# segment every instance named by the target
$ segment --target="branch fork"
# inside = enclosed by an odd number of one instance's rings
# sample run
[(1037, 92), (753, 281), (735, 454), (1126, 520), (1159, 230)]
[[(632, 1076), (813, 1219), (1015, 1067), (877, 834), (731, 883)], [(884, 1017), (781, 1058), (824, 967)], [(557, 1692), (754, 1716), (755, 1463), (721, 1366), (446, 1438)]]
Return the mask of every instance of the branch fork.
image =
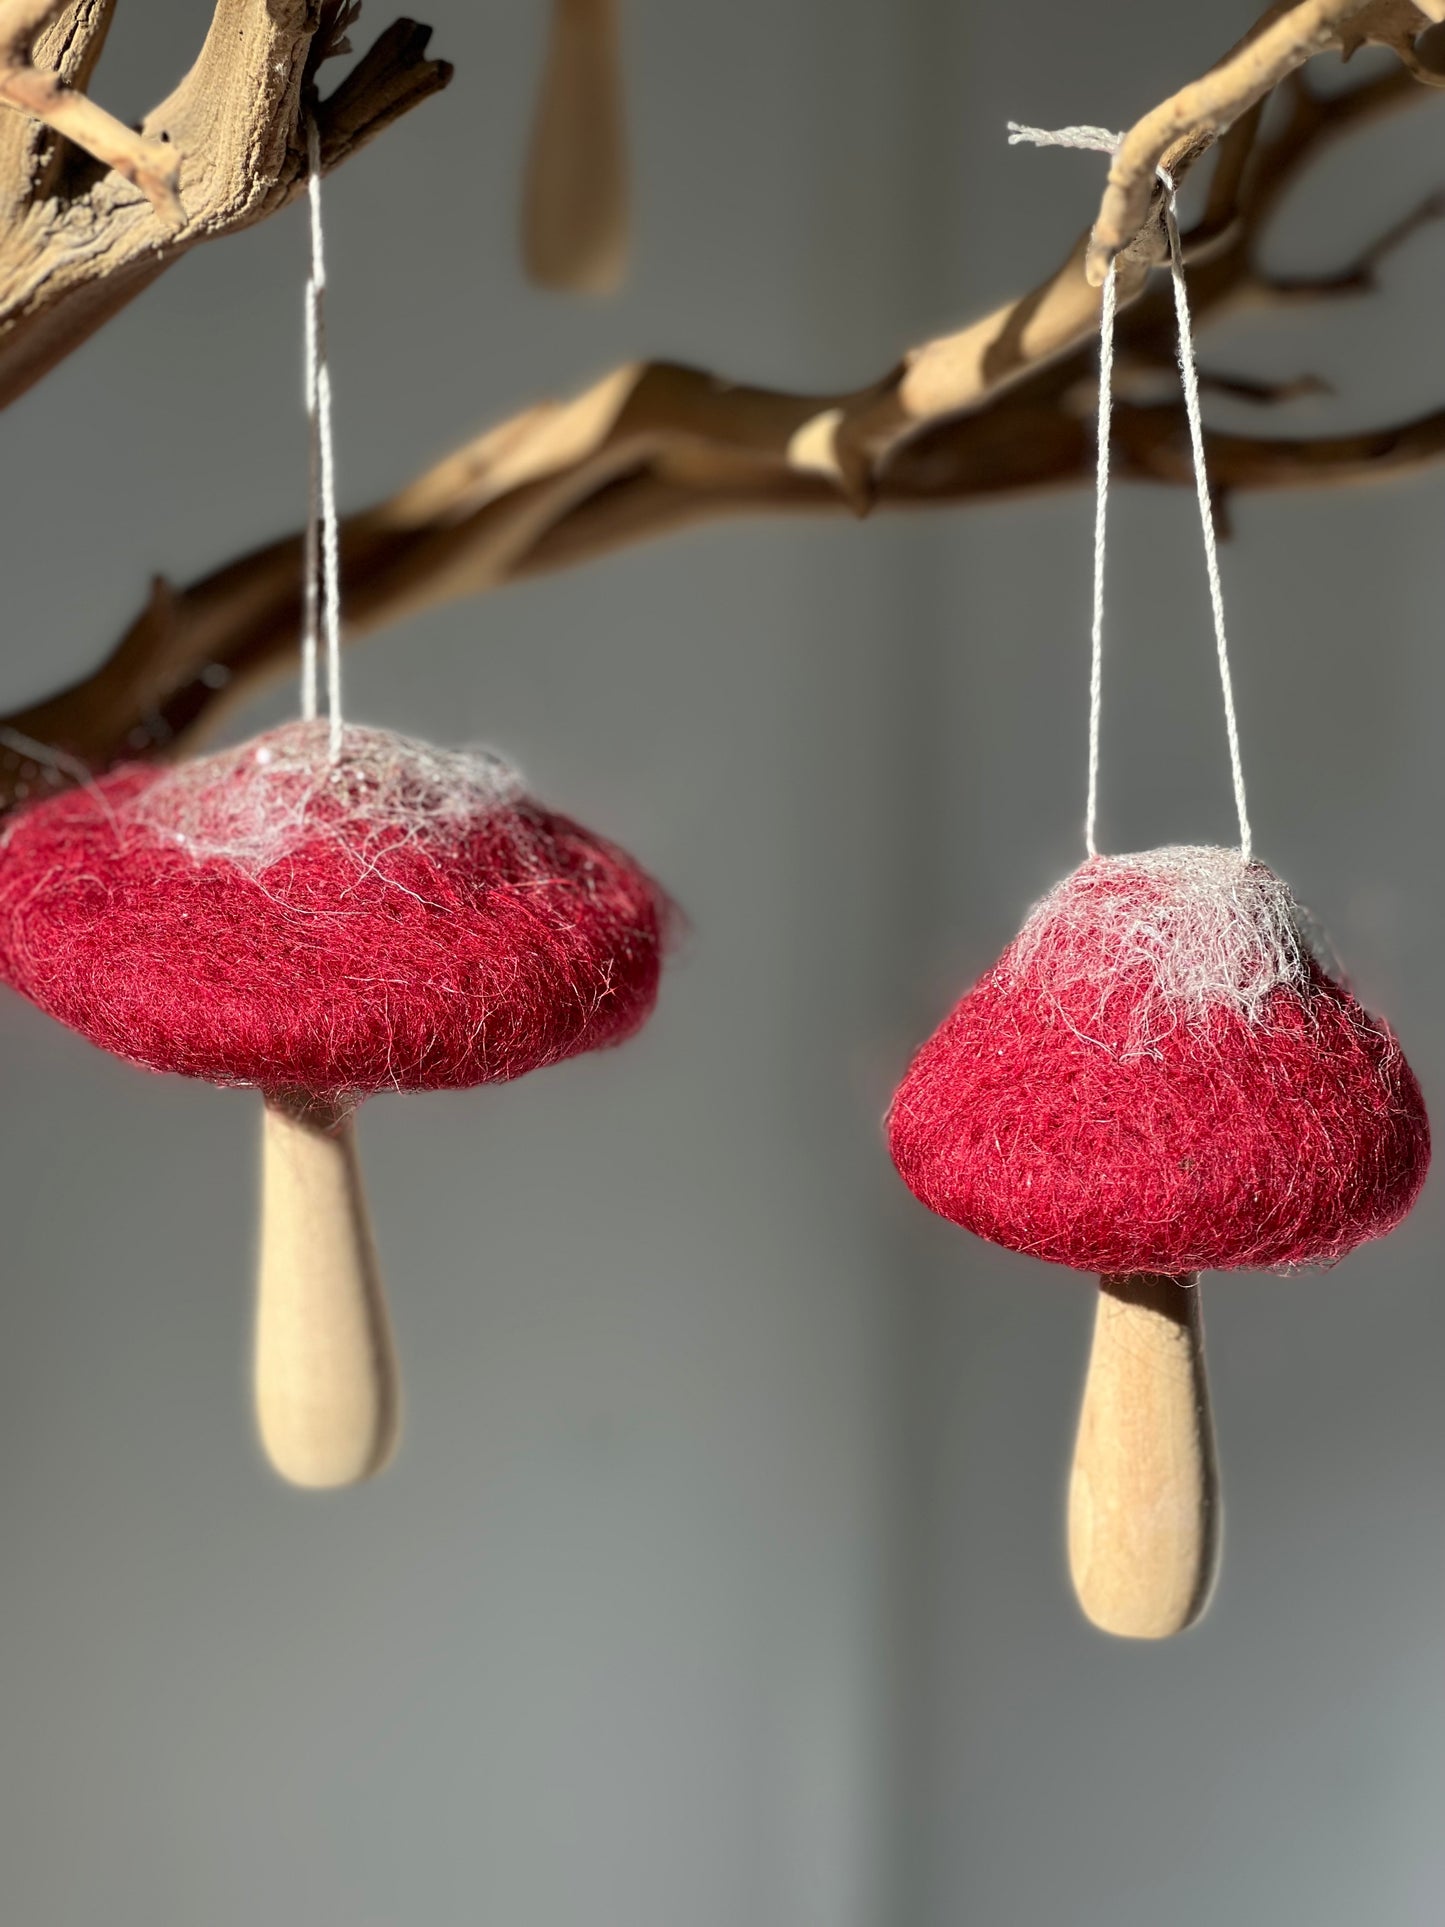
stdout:
[[(80, 91), (94, 65), (117, 0), (0, 0), (0, 97), (34, 119), (17, 127), (0, 126), (0, 408), (10, 404), (194, 245), (246, 228), (287, 204), (304, 186), (303, 96), (311, 92), (319, 59), (340, 50), (356, 10), (344, 0), (216, 0), (210, 29), (191, 71), (136, 131), (123, 126)], [(425, 55), (430, 30), (403, 19), (391, 25), (317, 109), (323, 166), (334, 167), (411, 107), (448, 84), (451, 68)], [(72, 167), (69, 148), (44, 160), (34, 142), (36, 123), (43, 123), (110, 171)]]
[(0, 99), (53, 129), (140, 190), (163, 223), (177, 229), (185, 218), (179, 192), (181, 158), (173, 146), (130, 129), (75, 88), (57, 71), (32, 63), (35, 41), (65, 10), (70, 0), (0, 0)]
[(1175, 182), (1254, 106), (1311, 58), (1335, 47), (1347, 58), (1363, 44), (1391, 47), (1415, 78), (1432, 85), (1445, 82), (1416, 52), (1415, 43), (1431, 24), (1445, 20), (1444, 0), (1300, 0), (1296, 4), (1274, 5), (1239, 44), (1210, 72), (1177, 92), (1131, 127), (1116, 151), (1084, 264), (1090, 285), (1101, 286), (1113, 258), (1137, 247), (1154, 224), (1151, 208), (1161, 163)]

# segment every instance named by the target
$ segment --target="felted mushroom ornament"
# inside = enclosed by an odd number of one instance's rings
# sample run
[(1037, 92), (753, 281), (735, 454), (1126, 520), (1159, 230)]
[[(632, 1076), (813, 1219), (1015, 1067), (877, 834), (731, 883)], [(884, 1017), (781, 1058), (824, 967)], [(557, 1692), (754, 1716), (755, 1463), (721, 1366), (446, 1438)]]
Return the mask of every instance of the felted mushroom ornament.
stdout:
[(103, 1048), (142, 1067), (259, 1089), (264, 1101), (263, 1202), (255, 1363), (256, 1406), (262, 1440), (275, 1469), (299, 1486), (340, 1486), (366, 1477), (386, 1462), (397, 1431), (398, 1389), (391, 1334), (355, 1153), (354, 1110), (372, 1092), (451, 1089), (498, 1082), (625, 1039), (642, 1025), (656, 999), (667, 912), (665, 896), (623, 851), (527, 797), (514, 770), (492, 754), (442, 751), (382, 730), (309, 721), (287, 724), (235, 748), (172, 768), (135, 764), (31, 807), (9, 824), (0, 853), (0, 972), (34, 1004)]
[[(167, 769), (136, 762), (28, 808), (0, 836), (0, 974), (38, 1006), (103, 1048), (142, 1067), (259, 1089), (264, 1101), (263, 1189), (254, 1389), (261, 1440), (277, 1472), (303, 1487), (345, 1486), (385, 1464), (398, 1433), (399, 1393), (391, 1331), (355, 1151), (353, 1113), (372, 1092), (451, 1089), (500, 1082), (629, 1037), (655, 1004), (668, 912), (664, 894), (623, 851), (528, 797), (515, 770), (491, 753), (440, 750), (388, 731), (345, 724), (341, 700), (342, 590), (326, 324), (319, 129), (306, 114), (310, 264), (304, 303), (311, 490), (302, 575), (301, 718), (220, 753)], [(323, 653), (326, 718), (319, 721)]]
[[(1088, 1618), (1111, 1634), (1154, 1639), (1182, 1631), (1204, 1612), (1216, 1576), (1221, 1516), (1197, 1283), (1203, 1269), (1290, 1269), (1331, 1264), (1404, 1218), (1426, 1177), (1431, 1144), (1421, 1092), (1394, 1038), (1323, 965), (1287, 885), (1253, 857), (1174, 182), (1160, 166), (1180, 365), (1240, 842), (1237, 850), (1185, 845), (1114, 857), (1097, 854), (1106, 533), (1117, 263), (1108, 265), (1101, 292), (1085, 862), (1036, 907), (1013, 944), (919, 1050), (896, 1093), (887, 1122), (891, 1154), (907, 1185), (935, 1212), (1001, 1245), (1099, 1276), (1102, 1284), (1069, 1490), (1069, 1558), (1076, 1594)], [(1085, 125), (1051, 132), (1010, 123), (1011, 140), (1116, 152), (1122, 137)]]
[(1036, 907), (1017, 938), (918, 1051), (894, 1098), (887, 1126), (892, 1156), (907, 1185), (932, 1210), (996, 1244), (1100, 1276), (1102, 1286), (1069, 1492), (1069, 1555), (1075, 1590), (1088, 1618), (1112, 1633), (1150, 1639), (1181, 1631), (1203, 1612), (1215, 1577), (1220, 1510), (1197, 1283), (1203, 1269), (1289, 1269), (1333, 1264), (1363, 1240), (1387, 1233), (1410, 1209), (1426, 1176), (1431, 1145), (1422, 1094), (1395, 1038), (1319, 962), (1287, 885), (1238, 850), (1174, 846), (1138, 855), (1091, 857)]

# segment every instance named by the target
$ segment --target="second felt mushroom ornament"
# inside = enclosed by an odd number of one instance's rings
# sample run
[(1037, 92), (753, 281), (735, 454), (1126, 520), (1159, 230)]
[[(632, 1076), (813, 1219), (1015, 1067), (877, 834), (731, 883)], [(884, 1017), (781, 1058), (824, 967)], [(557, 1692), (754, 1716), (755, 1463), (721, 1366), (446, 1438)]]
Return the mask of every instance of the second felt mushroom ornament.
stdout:
[(1333, 1264), (1360, 1242), (1388, 1231), (1410, 1210), (1429, 1167), (1429, 1130), (1420, 1090), (1393, 1035), (1325, 970), (1287, 885), (1253, 858), (1225, 638), (1173, 190), (1165, 197), (1183, 371), (1241, 835), (1240, 848), (1177, 847), (1106, 857), (1094, 851), (1114, 271), (1103, 288), (1095, 599), (1086, 862), (1037, 906), (1016, 940), (919, 1050), (894, 1097), (887, 1128), (898, 1171), (926, 1206), (1003, 1246), (1099, 1276), (1101, 1289), (1069, 1491), (1069, 1558), (1077, 1597), (1090, 1620), (1115, 1635), (1159, 1639), (1198, 1619), (1212, 1592), (1219, 1548), (1220, 1506), (1200, 1314), (1199, 1274), (1206, 1269), (1286, 1269)]
[(896, 1095), (888, 1123), (893, 1157), (910, 1189), (940, 1215), (1009, 1248), (1100, 1276), (1101, 1288), (1069, 1497), (1069, 1556), (1083, 1610), (1106, 1631), (1148, 1639), (1180, 1631), (1202, 1613), (1214, 1581), (1219, 1539), (1219, 1499), (1200, 1316), (1199, 1274), (1206, 1269), (1283, 1269), (1330, 1264), (1406, 1215), (1426, 1175), (1430, 1138), (1420, 1091), (1396, 1041), (1315, 959), (1288, 887), (1238, 850), (1184, 847), (1089, 860), (1036, 907), (1016, 940), (918, 1052)]
[[(443, 751), (383, 730), (344, 725), (341, 714), (339, 566), (320, 297), (323, 284), (315, 123), (310, 137), (313, 264), (309, 298), (313, 491), (303, 655), (303, 717), (234, 748), (169, 769), (134, 763), (27, 809), (8, 825), (0, 849), (0, 975), (37, 1005), (100, 1046), (142, 1067), (258, 1089), (264, 1101), (263, 1195), (254, 1385), (261, 1441), (278, 1472), (299, 1486), (349, 1485), (380, 1469), (395, 1443), (399, 1395), (390, 1327), (357, 1163), (352, 1119), (360, 1100), (376, 1092), (451, 1089), (502, 1081), (628, 1037), (646, 1020), (656, 998), (668, 911), (664, 894), (623, 851), (527, 797), (514, 770), (489, 752)], [(329, 719), (316, 719), (320, 630), (325, 629)]]

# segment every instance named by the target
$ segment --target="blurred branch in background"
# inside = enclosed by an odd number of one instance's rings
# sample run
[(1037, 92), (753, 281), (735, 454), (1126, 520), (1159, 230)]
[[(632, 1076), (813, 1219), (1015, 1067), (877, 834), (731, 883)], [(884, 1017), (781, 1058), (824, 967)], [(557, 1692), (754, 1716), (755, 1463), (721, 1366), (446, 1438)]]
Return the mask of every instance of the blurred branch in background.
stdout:
[[(1437, 197), (1402, 216), (1352, 262), (1309, 282), (1271, 275), (1262, 248), (1283, 196), (1333, 143), (1429, 94), (1445, 66), (1427, 14), (1404, 0), (1306, 0), (1272, 10), (1216, 70), (1143, 119), (1123, 142), (1097, 227), (1042, 284), (971, 326), (911, 351), (879, 381), (831, 396), (757, 389), (669, 361), (629, 364), (570, 401), (536, 405), (467, 443), (385, 502), (346, 519), (341, 537), (349, 635), (368, 634), (416, 611), (723, 515), (948, 504), (1083, 483), (1093, 476), (1094, 360), (1099, 301), (1087, 264), (1119, 255), (1115, 475), (1174, 485), (1191, 481), (1187, 439), (1180, 406), (1146, 398), (1175, 357), (1172, 296), (1149, 277), (1164, 248), (1150, 155), (1162, 155), (1176, 181), (1212, 149), (1213, 163), (1200, 215), (1185, 238), (1193, 306), (1200, 329), (1230, 313), (1368, 290), (1383, 257), (1441, 210)], [(157, 582), (148, 604), (98, 671), (54, 697), (4, 719), (12, 749), (0, 759), (0, 808), (38, 773), (17, 738), (52, 746), (60, 758), (98, 770), (122, 756), (175, 753), (230, 700), (292, 663), (299, 624), (300, 536), (269, 545), (184, 588)], [(1344, 485), (1412, 470), (1445, 458), (1445, 406), (1400, 424), (1324, 438), (1211, 433), (1208, 463), (1221, 514), (1234, 491)], [(377, 101), (398, 111), (444, 83), (448, 70), (421, 59), (426, 31), (399, 22), (322, 108), (324, 129), (342, 153), (383, 122)], [(256, 219), (299, 186), (299, 45), (288, 75), (262, 116), (275, 146), (265, 189), (240, 198)], [(1401, 64), (1336, 93), (1316, 92), (1301, 65), (1320, 44), (1348, 55), (1367, 41), (1391, 46)], [(1274, 384), (1204, 370), (1208, 385), (1267, 407), (1319, 385), (1308, 373)], [(140, 223), (165, 248), (155, 213), (129, 188), (124, 233)], [(195, 150), (182, 144), (181, 188), (192, 233)], [(303, 7), (261, 0), (272, 37)], [(1120, 245), (1106, 240), (1131, 207), (1139, 224)], [(0, 304), (0, 399), (7, 365), (6, 308)], [(256, 117), (256, 83), (231, 86)], [(222, 0), (216, 16), (255, 8), (255, 0)], [(333, 29), (350, 23), (350, 6), (329, 9)], [(1206, 119), (1188, 122), (1191, 98)]]

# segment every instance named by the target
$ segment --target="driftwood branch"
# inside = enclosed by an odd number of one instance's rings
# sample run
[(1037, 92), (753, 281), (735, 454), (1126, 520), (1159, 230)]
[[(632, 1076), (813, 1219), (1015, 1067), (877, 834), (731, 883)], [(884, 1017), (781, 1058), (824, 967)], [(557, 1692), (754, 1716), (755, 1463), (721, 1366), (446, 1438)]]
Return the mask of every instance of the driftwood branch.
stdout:
[(1335, 47), (1346, 57), (1371, 43), (1391, 48), (1416, 80), (1445, 87), (1445, 74), (1417, 53), (1417, 44), (1432, 24), (1445, 20), (1444, 0), (1287, 0), (1271, 8), (1239, 45), (1206, 75), (1181, 89), (1130, 127), (1113, 160), (1087, 254), (1086, 271), (1091, 285), (1101, 286), (1110, 261), (1145, 230), (1158, 193), (1157, 171), (1162, 163), (1177, 180), (1183, 167), (1196, 161), (1216, 139), (1310, 59)]
[[(0, 113), (0, 404), (12, 402), (193, 246), (253, 225), (290, 201), (304, 182), (303, 94), (310, 96), (317, 55), (338, 50), (338, 24), (350, 22), (351, 7), (328, 0), (217, 0), (208, 34), (193, 68), (132, 134), (81, 94), (113, 11), (113, 0), (75, 0), (64, 10), (40, 0), (0, 0), (0, 93), (35, 119)], [(337, 165), (407, 109), (447, 84), (451, 69), (425, 56), (429, 30), (403, 20), (386, 31), (329, 98), (316, 103), (324, 168)], [(41, 138), (45, 127), (69, 137), (54, 147)], [(37, 28), (59, 14), (47, 34)]]
[[(535, 406), (463, 446), (387, 501), (344, 521), (341, 554), (349, 634), (359, 637), (422, 609), (725, 515), (934, 505), (1083, 484), (1093, 475), (1094, 366), (1099, 296), (1086, 275), (1087, 233), (1040, 286), (961, 331), (913, 350), (877, 382), (828, 396), (763, 390), (670, 362), (630, 364), (572, 400)], [(81, 683), (0, 722), (0, 805), (128, 755), (174, 754), (260, 679), (294, 665), (302, 570), (299, 536), (265, 547), (184, 588), (161, 583), (108, 659)], [(1222, 130), (1187, 130), (1167, 153), (1177, 172), (1212, 145), (1212, 169), (1201, 215), (1185, 238), (1193, 308), (1201, 331), (1226, 314), (1293, 300), (1350, 296), (1369, 288), (1382, 259), (1438, 209), (1416, 209), (1335, 274), (1293, 284), (1271, 275), (1262, 252), (1282, 197), (1331, 144), (1427, 95), (1409, 63), (1336, 94), (1317, 94), (1300, 70), (1286, 77), (1267, 125), (1258, 99)], [(1187, 436), (1178, 404), (1151, 399), (1174, 358), (1173, 304), (1163, 276), (1150, 277), (1160, 240), (1154, 206), (1119, 254), (1115, 475), (1171, 485), (1191, 483)], [(1389, 427), (1323, 438), (1211, 433), (1207, 460), (1222, 514), (1234, 492), (1347, 484), (1411, 471), (1445, 458), (1445, 407)], [(365, 59), (325, 106), (332, 141), (346, 142), (407, 96), (422, 50), (401, 26), (369, 72)], [(1215, 373), (1213, 384), (1267, 406), (1318, 386), (1309, 376), (1273, 385)], [(1424, 18), (1401, 0), (1373, 0), (1368, 21), (1356, 10), (1339, 30), (1381, 38), (1384, 14)], [(287, 147), (267, 173), (272, 195), (294, 190), (296, 157)]]
[[(637, 364), (618, 370), (573, 400), (534, 407), (462, 447), (389, 500), (345, 520), (341, 550), (349, 631), (356, 638), (422, 609), (729, 514), (935, 505), (1084, 484), (1092, 477), (1095, 296), (1082, 274), (1083, 239), (1062, 269), (1034, 292), (968, 329), (914, 352), (878, 383), (838, 395), (798, 395), (747, 387), (674, 363)], [(161, 583), (109, 659), (90, 678), (6, 721), (0, 741), (0, 795), (68, 777), (34, 747), (50, 744), (73, 763), (97, 770), (123, 755), (173, 753), (260, 679), (294, 665), (302, 568), (299, 536), (255, 552), (182, 589)], [(1186, 238), (1194, 306), (1201, 330), (1223, 314), (1302, 295), (1271, 280), (1260, 258), (1270, 218), (1284, 194), (1331, 143), (1422, 96), (1407, 74), (1392, 73), (1326, 98), (1295, 76), (1277, 124), (1266, 137), (1257, 114), (1224, 137), (1202, 218)], [(1445, 458), (1445, 407), (1398, 425), (1334, 437), (1210, 434), (1208, 464), (1221, 506), (1232, 493), (1346, 484), (1409, 472)], [(1131, 263), (1117, 341), (1116, 476), (1192, 486), (1187, 437), (1179, 406), (1140, 398), (1174, 358), (1172, 303), (1167, 287)], [(1338, 276), (1314, 284), (1320, 297), (1358, 293), (1384, 252), (1419, 221), (1394, 226)], [(1253, 384), (1261, 405), (1301, 388)]]

